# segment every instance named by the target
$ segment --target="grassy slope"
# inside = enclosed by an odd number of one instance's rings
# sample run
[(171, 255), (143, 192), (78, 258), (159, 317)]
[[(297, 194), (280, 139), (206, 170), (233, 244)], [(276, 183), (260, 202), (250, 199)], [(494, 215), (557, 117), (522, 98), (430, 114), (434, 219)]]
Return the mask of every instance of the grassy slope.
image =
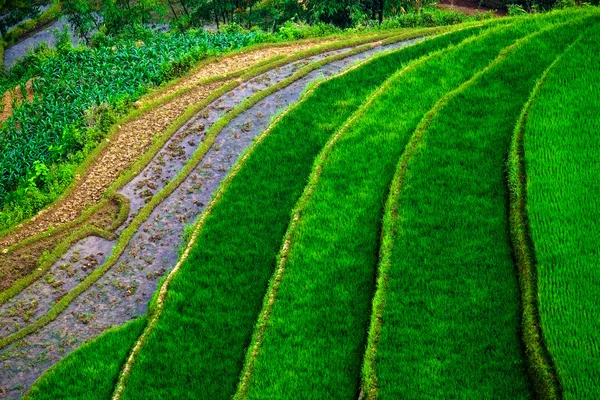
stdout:
[(145, 323), (145, 318), (140, 318), (132, 321), (121, 327), (107, 331), (99, 340), (95, 340), (84, 345), (52, 368), (37, 381), (35, 385), (24, 398), (30, 400), (51, 400), (66, 399), (89, 400), (102, 400), (109, 399), (113, 391), (119, 371), (127, 356), (132, 344), (142, 331)]
[[(331, 134), (369, 94), (402, 64), (431, 50), (467, 36), (469, 32), (461, 31), (373, 61), (368, 67), (355, 70), (344, 77), (327, 82), (293, 113), (286, 117), (260, 145), (234, 180), (226, 193), (208, 218), (192, 254), (172, 283), (166, 301), (164, 313), (134, 365), (124, 393), (124, 398), (228, 398), (233, 394), (242, 365), (245, 347), (248, 343), (288, 220), (292, 207), (300, 195), (314, 158)], [(171, 371), (167, 375), (156, 371)]]
[(597, 39), (600, 34), (600, 26), (596, 25), (560, 60), (550, 72), (530, 110), (526, 123), (524, 144), (527, 182), (527, 210), (537, 262), (537, 271), (539, 286), (539, 302), (543, 333), (549, 350), (553, 357), (566, 399), (600, 398), (600, 344), (597, 339), (600, 328), (600, 315), (597, 305), (600, 298), (600, 201), (598, 197), (600, 190), (600, 144), (598, 136), (600, 132), (600, 46)]
[(397, 233), (391, 255), (382, 328), (375, 365), (380, 398), (528, 398), (529, 394), (522, 364), (518, 333), (520, 320), (517, 288), (508, 235), (504, 160), (515, 121), (536, 80), (548, 66), (578, 35), (582, 28), (580, 22), (531, 37), (470, 85), (451, 98), (434, 116), (404, 169), (406, 173), (398, 207), (399, 213), (394, 229)]
[[(379, 245), (380, 223), (385, 197), (399, 157), (411, 134), (424, 114), (446, 92), (455, 88), (493, 60), (503, 48), (539, 26), (536, 19), (505, 28), (500, 28), (423, 62), (394, 78), (389, 87), (369, 108), (365, 116), (345, 133), (325, 161), (322, 174), (308, 203), (301, 210), (301, 219), (294, 233), (285, 271), (277, 295), (272, 316), (256, 366), (248, 398), (293, 398), (293, 393), (302, 393), (302, 398), (351, 398), (357, 395), (360, 367), (366, 336)], [(522, 376), (518, 376), (506, 380), (501, 384), (512, 385), (522, 383)]]

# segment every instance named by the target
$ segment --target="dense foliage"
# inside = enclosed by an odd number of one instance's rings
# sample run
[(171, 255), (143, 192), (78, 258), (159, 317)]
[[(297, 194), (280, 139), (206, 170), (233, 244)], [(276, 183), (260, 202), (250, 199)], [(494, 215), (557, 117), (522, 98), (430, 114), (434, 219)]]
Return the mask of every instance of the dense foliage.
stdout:
[(25, 19), (34, 18), (39, 15), (40, 10), (38, 3), (31, 0), (0, 0), (0, 35), (4, 36), (9, 29), (13, 26)]
[[(235, 23), (248, 27), (257, 25), (266, 30), (276, 30), (288, 20), (302, 21), (311, 24), (322, 22), (346, 28), (350, 26), (380, 24), (387, 18), (400, 16), (408, 13), (419, 12), (424, 8), (436, 5), (438, 0), (258, 0), (140, 0), (132, 2), (125, 2), (118, 0), (103, 0), (96, 8), (110, 20), (116, 18), (120, 23), (112, 26), (118, 28), (134, 21), (142, 22), (152, 15), (161, 15), (180, 26), (197, 26), (205, 24), (211, 24), (218, 29), (221, 25)], [(572, 0), (482, 0), (473, 2), (474, 5), (480, 4), (495, 9), (506, 9), (511, 5), (517, 5), (528, 11), (547, 10), (556, 6), (561, 8), (568, 3), (575, 5), (583, 2)], [(82, 0), (66, 0), (70, 2), (85, 2)], [(598, 0), (591, 0), (591, 4), (598, 4)]]
[(107, 32), (114, 33), (131, 24), (143, 23), (162, 18), (173, 22), (179, 26), (200, 26), (206, 24), (212, 24), (218, 29), (223, 25), (235, 23), (249, 27), (257, 25), (266, 30), (274, 30), (290, 19), (312, 24), (320, 22), (331, 23), (341, 27), (349, 27), (367, 21), (376, 21), (381, 23), (385, 17), (401, 14), (430, 5), (436, 4), (434, 0), (411, 1), (407, 0), (311, 0), (304, 1), (292, 0), (141, 0), (134, 1), (114, 0), (104, 0), (92, 2), (81, 0), (63, 0), (63, 7), (65, 14), (69, 15), (77, 29), (86, 36), (94, 27), (98, 19), (104, 20)]

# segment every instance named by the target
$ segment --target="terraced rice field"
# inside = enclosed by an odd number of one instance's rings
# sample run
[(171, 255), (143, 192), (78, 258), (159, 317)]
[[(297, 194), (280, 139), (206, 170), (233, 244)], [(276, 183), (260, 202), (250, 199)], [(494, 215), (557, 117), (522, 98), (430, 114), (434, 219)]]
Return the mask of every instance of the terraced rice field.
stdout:
[[(103, 195), (76, 202), (80, 209), (50, 230), (54, 207), (1, 238), (0, 272), (9, 277), (0, 294), (0, 391), (2, 398), (57, 399), (383, 399), (412, 398), (525, 399), (596, 398), (600, 392), (600, 367), (598, 341), (598, 201), (598, 152), (600, 81), (599, 11), (592, 8), (475, 23), (452, 28), (412, 30), (316, 45), (259, 57), (206, 80), (199, 68), (172, 88), (145, 98), (148, 106), (133, 116), (127, 131), (165, 105), (174, 109), (156, 129), (155, 140), (129, 155), (137, 160), (96, 187)], [(72, 201), (69, 192), (57, 207)]]

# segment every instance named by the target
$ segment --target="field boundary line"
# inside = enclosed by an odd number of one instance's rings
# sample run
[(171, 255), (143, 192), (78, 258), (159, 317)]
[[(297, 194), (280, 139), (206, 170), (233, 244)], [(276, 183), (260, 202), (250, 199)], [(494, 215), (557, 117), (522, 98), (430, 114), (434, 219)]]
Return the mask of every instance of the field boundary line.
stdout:
[(555, 364), (544, 340), (539, 307), (539, 297), (535, 246), (532, 239), (527, 209), (527, 182), (524, 145), (525, 131), (530, 110), (546, 82), (548, 76), (568, 51), (582, 39), (587, 29), (557, 57), (543, 73), (537, 82), (522, 110), (512, 137), (507, 160), (507, 177), (506, 182), (509, 194), (509, 213), (510, 235), (515, 261), (520, 289), (521, 305), (521, 332), (526, 357), (528, 374), (537, 396), (541, 399), (563, 399), (563, 391)]
[(406, 177), (408, 164), (424, 146), (423, 139), (434, 117), (455, 97), (474, 84), (489, 71), (502, 63), (508, 54), (514, 51), (524, 43), (541, 34), (569, 23), (571, 21), (558, 24), (551, 23), (545, 28), (522, 37), (500, 51), (499, 55), (486, 66), (456, 88), (446, 93), (424, 116), (415, 130), (403, 153), (397, 166), (395, 175), (390, 187), (389, 195), (386, 201), (382, 232), (377, 281), (377, 288), (373, 300), (371, 321), (363, 364), (361, 391), (358, 399), (376, 400), (377, 396), (377, 375), (375, 369), (375, 361), (379, 339), (383, 323), (383, 316), (389, 269), (391, 265), (391, 255), (394, 243), (399, 233), (395, 225), (399, 218), (398, 213), (399, 209), (398, 205)]
[(118, 384), (112, 399), (117, 400), (119, 399), (124, 389), (124, 382), (129, 374), (136, 357), (156, 324), (164, 308), (164, 303), (168, 290), (168, 286), (188, 257), (200, 234), (206, 221), (229, 187), (231, 183), (245, 164), (248, 158), (253, 154), (255, 150), (271, 132), (285, 116), (301, 105), (316, 89), (321, 83), (317, 84), (304, 93), (302, 99), (290, 107), (274, 119), (266, 130), (256, 139), (252, 145), (242, 156), (222, 183), (209, 204), (197, 222), (193, 232), (177, 264), (167, 276), (162, 284), (157, 296), (153, 300), (152, 315), (144, 331), (134, 346), (126, 363), (121, 372)]

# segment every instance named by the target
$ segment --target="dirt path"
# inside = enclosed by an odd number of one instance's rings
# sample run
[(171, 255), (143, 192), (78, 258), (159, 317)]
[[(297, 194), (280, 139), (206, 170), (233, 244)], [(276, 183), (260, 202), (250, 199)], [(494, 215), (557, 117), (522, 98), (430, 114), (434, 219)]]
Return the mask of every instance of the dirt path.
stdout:
[[(178, 250), (185, 225), (198, 217), (229, 170), (258, 134), (265, 129), (272, 117), (291, 104), (297, 101), (307, 84), (317, 78), (336, 74), (355, 62), (382, 51), (399, 47), (402, 43), (375, 48), (319, 68), (294, 83), (262, 100), (232, 120), (218, 136), (214, 144), (200, 163), (181, 185), (156, 208), (134, 236), (116, 265), (79, 297), (56, 319), (34, 334), (0, 351), (0, 368), (3, 372), (0, 382), (0, 393), (6, 393), (5, 398), (18, 398), (45, 370), (84, 342), (97, 336), (111, 326), (120, 325), (146, 312), (147, 303), (157, 287), (157, 279), (171, 269), (178, 259)], [(254, 93), (281, 81), (308, 63), (342, 51), (338, 51), (304, 60), (273, 70), (253, 79), (221, 97), (202, 110), (178, 131), (140, 175), (120, 191), (132, 201), (131, 215), (135, 215), (145, 203), (146, 199), (168, 182), (203, 139), (205, 131), (230, 109), (241, 103)], [(70, 268), (79, 269), (84, 265), (102, 262), (102, 258), (115, 243), (89, 238), (80, 243), (52, 267), (50, 274), (66, 278), (64, 264), (70, 260)], [(42, 279), (34, 285), (43, 285), (19, 295), (22, 305), (36, 301), (38, 307), (47, 307), (35, 293), (52, 293), (51, 284)], [(11, 314), (8, 307), (2, 307), (3, 332), (10, 331)], [(31, 309), (29, 319), (35, 320), (40, 311)], [(72, 275), (81, 277), (84, 272), (77, 272)]]
[(472, 15), (480, 13), (492, 12), (496, 17), (505, 16), (507, 14), (505, 10), (497, 10), (482, 6), (476, 1), (464, 0), (441, 0), (438, 5), (438, 9), (439, 8), (461, 12), (468, 15)]
[[(64, 199), (41, 211), (37, 216), (22, 224), (8, 236), (0, 238), (0, 247), (7, 247), (29, 237), (45, 232), (49, 227), (72, 221), (80, 216), (85, 209), (97, 203), (110, 184), (115, 181), (122, 172), (130, 168), (151, 146), (153, 138), (165, 131), (188, 107), (205, 99), (212, 92), (227, 82), (220, 82), (207, 85), (196, 86), (193, 90), (162, 105), (123, 125), (110, 139), (109, 143), (99, 156), (89, 167), (85, 175), (79, 178), (70, 194)], [(222, 75), (243, 69), (274, 56), (301, 51), (315, 46), (314, 42), (304, 44), (295, 44), (258, 50), (248, 53), (226, 57), (219, 62), (206, 65), (159, 96), (155, 96), (155, 99), (164, 97), (179, 90), (196, 85), (199, 80)]]
[(11, 91), (7, 90), (4, 94), (1, 101), (2, 103), (2, 109), (0, 115), (0, 123), (4, 122), (12, 115), (13, 111), (13, 100), (18, 106), (24, 101), (30, 102), (33, 101), (34, 94), (33, 89), (33, 84), (32, 80), (28, 80), (25, 85), (25, 96), (23, 96), (21, 86), (17, 86)]

